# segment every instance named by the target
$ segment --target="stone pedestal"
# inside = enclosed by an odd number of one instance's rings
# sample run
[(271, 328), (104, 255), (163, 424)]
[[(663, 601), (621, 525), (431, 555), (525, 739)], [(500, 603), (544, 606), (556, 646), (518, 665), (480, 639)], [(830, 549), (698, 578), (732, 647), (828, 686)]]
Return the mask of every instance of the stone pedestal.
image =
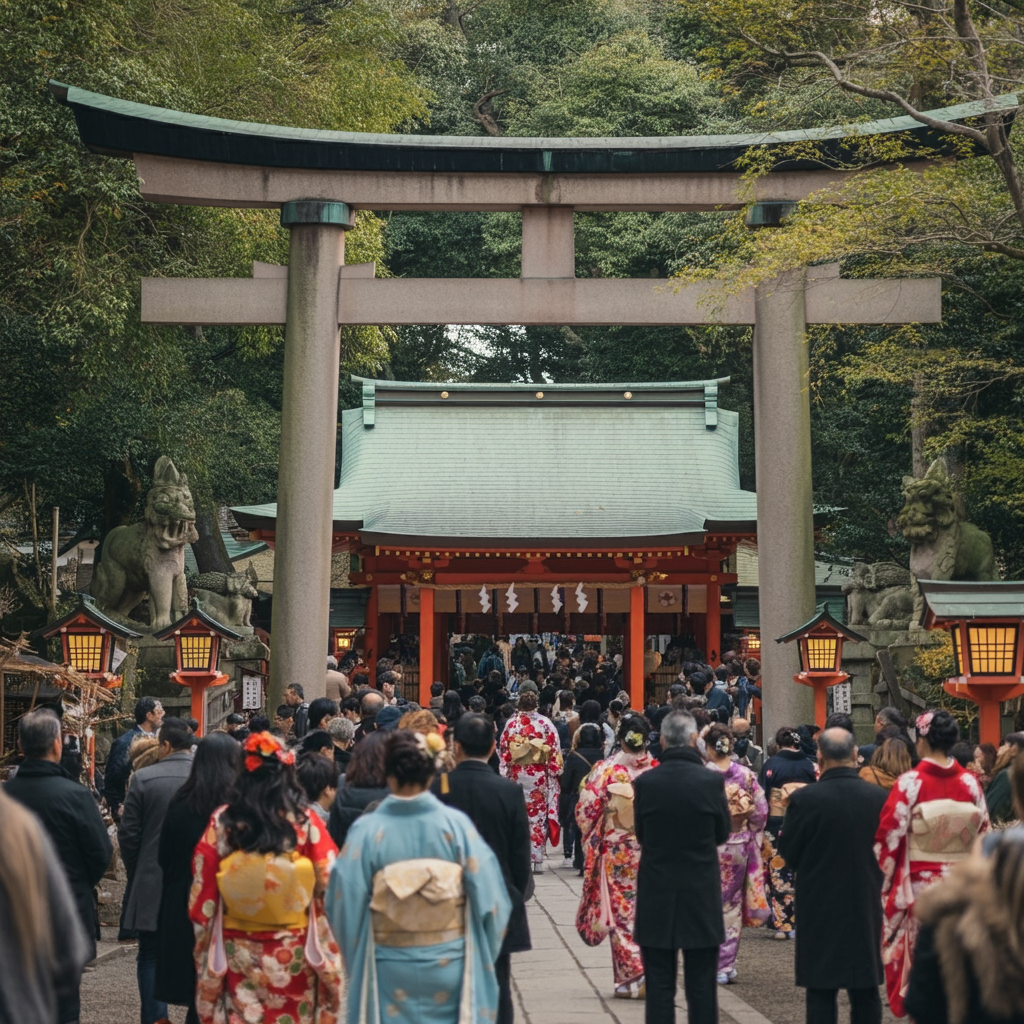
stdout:
[(875, 691), (882, 674), (877, 655), (879, 650), (887, 650), (895, 668), (899, 671), (907, 666), (916, 654), (918, 645), (915, 639), (904, 630), (882, 629), (864, 625), (850, 627), (868, 638), (864, 643), (845, 643), (843, 651), (842, 667), (852, 678), (852, 713), (858, 744), (872, 744), (875, 735), (874, 720), (878, 710), (884, 702)]

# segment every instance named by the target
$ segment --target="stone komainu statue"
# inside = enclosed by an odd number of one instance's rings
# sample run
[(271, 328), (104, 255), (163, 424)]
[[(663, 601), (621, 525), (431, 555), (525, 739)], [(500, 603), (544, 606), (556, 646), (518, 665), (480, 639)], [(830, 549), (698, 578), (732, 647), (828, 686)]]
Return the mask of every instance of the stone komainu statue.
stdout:
[(251, 561), (244, 572), (218, 573), (204, 573), (188, 577), (188, 587), (193, 590), (198, 607), (218, 622), (244, 632), (251, 632), (250, 619), (253, 601), (259, 596), (257, 591), (258, 575)]
[(92, 593), (101, 609), (127, 616), (148, 594), (151, 628), (160, 630), (185, 614), (189, 607), (184, 569), (184, 548), (198, 539), (193, 501), (186, 476), (177, 471), (171, 459), (163, 455), (156, 463), (153, 485), (148, 494), (144, 517), (141, 522), (112, 529), (104, 539), (100, 561), (93, 572)]
[(842, 588), (847, 600), (847, 624), (852, 625), (870, 625), (905, 630), (911, 619), (913, 606), (912, 581), (911, 572), (894, 562), (880, 562), (869, 564), (862, 563), (855, 566), (849, 579), (843, 583)]
[(913, 623), (920, 623), (923, 611), (923, 598), (916, 585), (917, 580), (985, 581), (998, 579), (990, 536), (972, 524), (961, 521), (957, 512), (954, 492), (945, 461), (941, 458), (933, 462), (921, 480), (904, 476), (903, 485), (905, 504), (896, 522), (911, 546), (910, 569), (915, 581)]

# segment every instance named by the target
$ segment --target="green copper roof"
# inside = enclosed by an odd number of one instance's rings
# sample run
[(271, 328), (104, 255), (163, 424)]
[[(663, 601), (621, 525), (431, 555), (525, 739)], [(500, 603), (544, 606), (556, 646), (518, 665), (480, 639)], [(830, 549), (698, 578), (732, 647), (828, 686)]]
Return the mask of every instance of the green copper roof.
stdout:
[[(857, 157), (849, 141), (867, 135), (906, 133), (909, 146), (946, 148), (945, 136), (907, 116), (850, 125), (770, 133), (640, 138), (542, 138), (387, 135), (294, 128), (202, 116), (109, 97), (52, 81), (49, 87), (59, 101), (72, 108), (83, 143), (95, 152), (127, 157), (139, 153), (243, 165), (324, 170), (409, 171), (464, 173), (679, 173), (735, 171), (735, 162), (752, 146), (778, 147), (793, 143), (816, 142), (826, 160), (852, 161)], [(988, 101), (962, 104), (927, 113), (938, 119), (949, 121), (978, 116), (989, 110), (1011, 111), (1017, 107), (1017, 96), (1007, 95)], [(823, 166), (819, 159), (786, 159), (777, 169), (811, 169)]]
[[(341, 483), (334, 495), (334, 528), (358, 533), (370, 544), (457, 544), (482, 547), (550, 544), (585, 547), (588, 540), (628, 543), (700, 543), (710, 522), (716, 529), (755, 532), (756, 496), (738, 486), (738, 414), (717, 408), (717, 381), (651, 385), (584, 385), (568, 387), (527, 384), (491, 387), (361, 380), (364, 391), (364, 407), (344, 411)], [(233, 509), (243, 526), (268, 526), (276, 516), (276, 504)], [(573, 402), (552, 400), (572, 394)], [(463, 401), (451, 401), (456, 388)]]
[(978, 617), (1019, 619), (1024, 618), (1024, 582), (1008, 581), (971, 582), (919, 580), (918, 584), (923, 596), (928, 613), (940, 622)]

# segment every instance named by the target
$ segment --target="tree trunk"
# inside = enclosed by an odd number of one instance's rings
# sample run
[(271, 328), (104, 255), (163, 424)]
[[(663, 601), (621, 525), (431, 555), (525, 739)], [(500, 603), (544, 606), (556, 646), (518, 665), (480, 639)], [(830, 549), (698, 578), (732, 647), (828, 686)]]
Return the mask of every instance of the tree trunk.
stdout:
[(200, 573), (215, 572), (229, 573), (233, 571), (219, 525), (216, 506), (212, 499), (195, 498), (196, 523), (199, 539), (191, 544), (198, 568)]

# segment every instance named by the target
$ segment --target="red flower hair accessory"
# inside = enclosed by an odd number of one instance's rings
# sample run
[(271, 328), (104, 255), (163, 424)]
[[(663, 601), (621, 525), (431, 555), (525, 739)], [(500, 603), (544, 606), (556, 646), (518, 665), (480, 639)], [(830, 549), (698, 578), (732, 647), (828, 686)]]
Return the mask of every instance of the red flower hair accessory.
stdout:
[(935, 713), (932, 710), (919, 715), (916, 721), (916, 729), (918, 736), (927, 737)]
[(295, 755), (293, 751), (286, 749), (278, 739), (267, 731), (250, 734), (246, 739), (243, 746), (245, 754), (244, 765), (247, 771), (253, 772), (268, 763), (271, 759), (275, 759), (282, 764), (291, 765), (295, 763)]

